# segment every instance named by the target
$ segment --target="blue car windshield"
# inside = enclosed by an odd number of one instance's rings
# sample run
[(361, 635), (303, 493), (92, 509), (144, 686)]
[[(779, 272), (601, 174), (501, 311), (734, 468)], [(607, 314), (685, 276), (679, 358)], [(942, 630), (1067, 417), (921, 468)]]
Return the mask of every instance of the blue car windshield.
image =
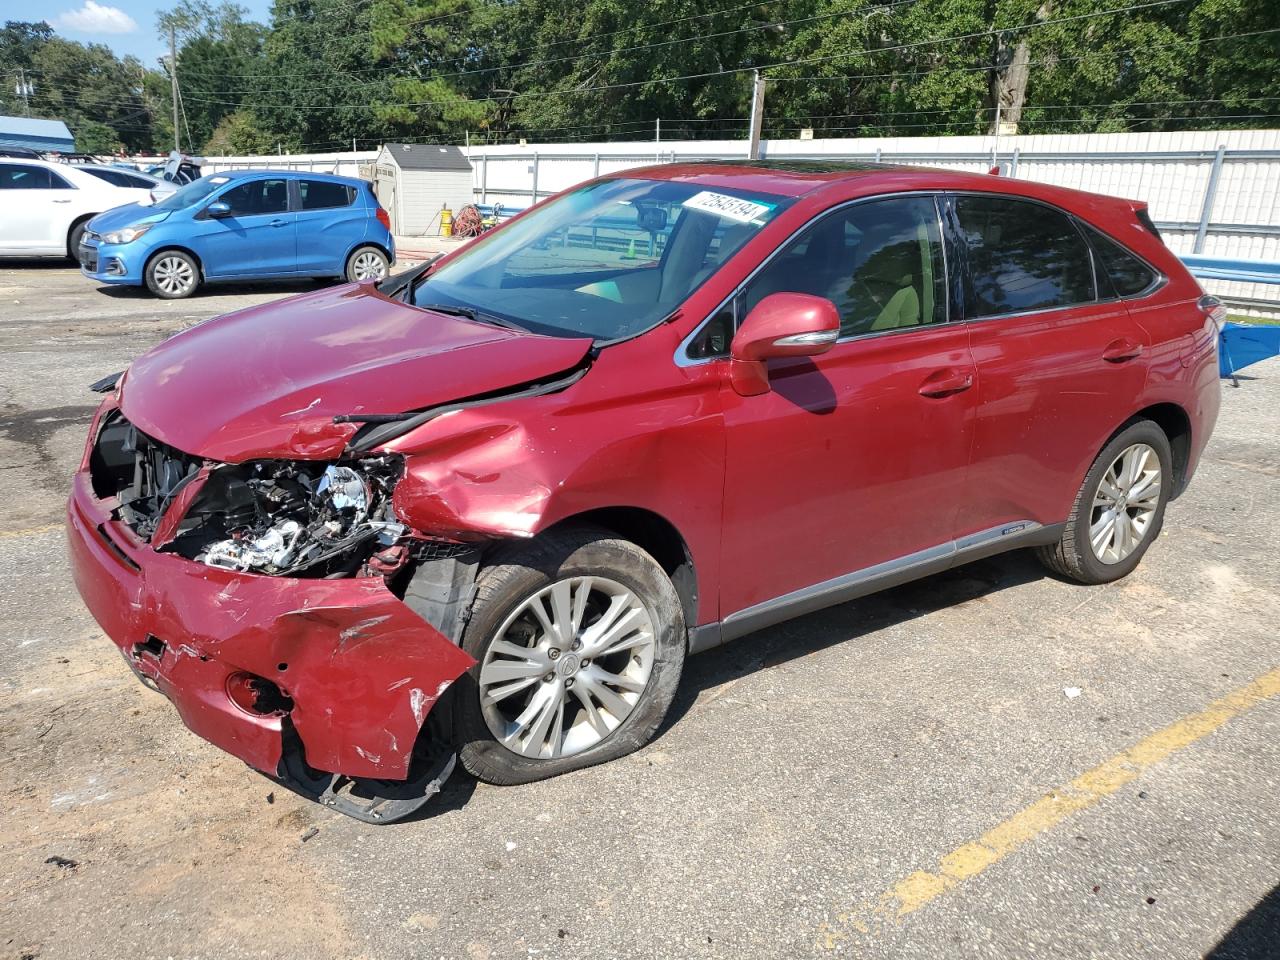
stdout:
[(186, 208), (199, 202), (230, 181), (224, 176), (211, 175), (195, 181), (182, 187), (175, 192), (154, 203), (152, 209), (172, 211)]
[(628, 338), (652, 328), (666, 318), (734, 254), (794, 200), (788, 197), (721, 187), (709, 188), (671, 180), (615, 179), (592, 183), (564, 194), (487, 238), (482, 238), (418, 283), (412, 303), (484, 314), (537, 333), (559, 336), (589, 336), (600, 344)]

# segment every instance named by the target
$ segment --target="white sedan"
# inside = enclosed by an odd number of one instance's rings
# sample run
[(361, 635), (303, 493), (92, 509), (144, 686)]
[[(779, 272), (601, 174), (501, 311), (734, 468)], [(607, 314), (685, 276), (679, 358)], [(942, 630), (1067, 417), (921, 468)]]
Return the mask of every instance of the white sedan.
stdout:
[(122, 186), (72, 165), (38, 160), (0, 158), (0, 256), (38, 256), (75, 257), (85, 225), (93, 216), (118, 206), (150, 199), (148, 186), (140, 178), (137, 186)]

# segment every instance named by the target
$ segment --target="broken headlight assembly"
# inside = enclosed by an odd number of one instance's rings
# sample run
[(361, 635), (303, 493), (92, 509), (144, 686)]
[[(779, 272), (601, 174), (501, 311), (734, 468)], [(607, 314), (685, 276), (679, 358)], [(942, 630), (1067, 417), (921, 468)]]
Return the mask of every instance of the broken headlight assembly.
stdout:
[(150, 543), (171, 503), (206, 470), (207, 475), (171, 536), (155, 547), (221, 569), (277, 576), (347, 576), (359, 573), (363, 565), (377, 554), (376, 572), (389, 574), (408, 559), (405, 549), (389, 550), (407, 536), (407, 527), (397, 519), (391, 505), (392, 490), (404, 471), (399, 456), (373, 456), (337, 462), (265, 460), (234, 464), (211, 464), (174, 449), (145, 435), (115, 412), (101, 426), (89, 463), (95, 495), (118, 500), (117, 517)]
[(398, 459), (376, 457), (336, 464), (266, 460), (238, 466), (226, 465), (216, 468), (188, 511), (173, 542), (173, 550), (213, 567), (272, 575), (338, 575), (354, 572), (374, 551), (394, 545), (407, 531), (391, 509), (391, 493), (401, 469)]

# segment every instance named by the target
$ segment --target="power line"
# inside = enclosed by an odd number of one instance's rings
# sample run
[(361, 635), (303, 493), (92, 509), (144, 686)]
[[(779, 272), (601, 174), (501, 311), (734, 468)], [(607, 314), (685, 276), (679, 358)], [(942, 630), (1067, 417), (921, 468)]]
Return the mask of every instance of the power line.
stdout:
[[(428, 81), (480, 75), (510, 70), (526, 69), (560, 63), (572, 63), (644, 50), (650, 50), (679, 44), (710, 40), (807, 23), (847, 17), (855, 14), (869, 16), (874, 13), (914, 4), (918, 0), (893, 0), (895, 1), (859, 11), (848, 10), (783, 21), (777, 21), (691, 37), (678, 38), (576, 55), (444, 73), (433, 72), (425, 76), (404, 75), (360, 82), (352, 85), (364, 87), (404, 80)], [(287, 92), (287, 88), (275, 88), (271, 90), (255, 90), (254, 93)], [(1166, 3), (1185, 2), (1189, 0), (1160, 0)], [(209, 91), (215, 93), (233, 93), (237, 91)]]
[[(1058, 24), (1189, 2), (1191, 0), (1149, 0), (1147, 2), (1090, 13), (1039, 21), (1016, 28), (983, 31), (903, 44), (871, 50), (864, 49), (819, 57), (802, 58), (756, 67), (743, 67), (678, 76), (581, 87), (571, 90), (519, 93), (504, 97), (473, 98), (465, 101), (470, 104), (570, 96), (605, 90), (627, 89), (658, 84), (742, 74), (758, 69), (762, 71), (837, 59), (878, 54), (1008, 33), (1018, 30), (1028, 30)], [(276, 103), (260, 105), (305, 110), (330, 110), (343, 108), (360, 109), (375, 109), (373, 104), (350, 104), (315, 106), (297, 106), (293, 104)], [(414, 107), (452, 105), (457, 101), (402, 101), (393, 105), (400, 107)], [(198, 102), (237, 105), (226, 101), (202, 98)]]
[[(761, 0), (739, 6), (650, 23), (641, 22), (609, 32), (532, 45), (511, 52), (519, 53), (576, 43), (587, 43), (642, 29), (652, 29), (711, 18), (760, 7)], [(241, 79), (273, 79), (283, 77), (310, 77), (311, 73), (289, 74), (221, 74), (217, 76)], [(347, 71), (347, 75), (370, 72), (383, 73), (399, 69), (397, 65), (381, 67), (359, 68)], [(438, 61), (437, 65), (462, 62), (471, 58), (467, 55)], [(411, 25), (415, 21), (408, 21), (405, 25)]]

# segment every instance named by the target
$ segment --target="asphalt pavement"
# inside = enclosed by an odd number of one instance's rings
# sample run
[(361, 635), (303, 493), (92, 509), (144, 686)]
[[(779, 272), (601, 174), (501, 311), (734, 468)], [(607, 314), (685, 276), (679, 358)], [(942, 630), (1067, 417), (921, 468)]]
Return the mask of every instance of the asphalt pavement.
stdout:
[(187, 732), (166, 700), (140, 686), (81, 605), (67, 572), (60, 511), (95, 399), (86, 386), (185, 325), (243, 306), (313, 289), (311, 282), (218, 288), (178, 303), (131, 291), (102, 291), (63, 264), (0, 262), (0, 752), (0, 958), (58, 958), (638, 958), (847, 956), (865, 958), (1273, 958), (1280, 956), (1280, 564), (1280, 360), (1257, 365), (1225, 392), (1219, 427), (1191, 489), (1169, 509), (1164, 533), (1132, 578), (1106, 587), (1083, 588), (1050, 577), (1024, 552), (997, 558), (769, 629), (689, 661), (681, 694), (665, 728), (649, 747), (621, 761), (525, 787), (488, 787), (459, 774), (422, 819), (372, 828), (302, 801)]

